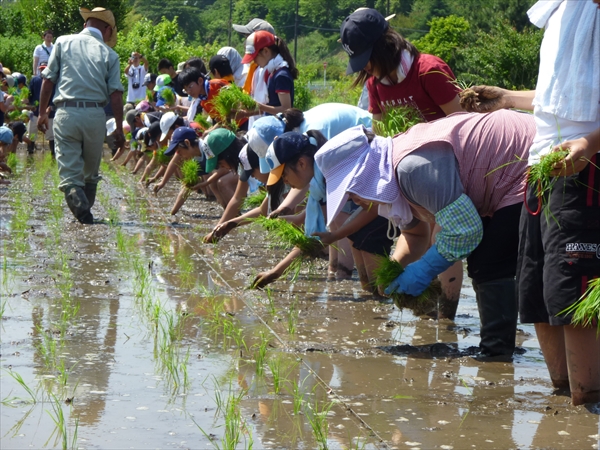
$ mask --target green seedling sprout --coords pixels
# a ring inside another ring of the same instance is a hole
[[[168,106],[174,106],[175,104],[175,95],[172,89],[168,87],[164,87],[159,93],[160,96],[164,99]]]
[[[256,208],[261,206],[267,194],[266,190],[260,188],[258,191],[250,195],[245,198],[241,209],[248,210]]]
[[[410,106],[401,105],[401,106],[382,108],[383,113],[381,120],[373,121],[373,131],[378,135],[386,137],[392,137],[405,132],[413,126],[424,121],[424,120],[420,112],[416,109]]]
[[[199,178],[198,174],[199,168],[199,164],[196,160],[192,159],[183,162],[181,166],[181,172],[182,176],[181,181],[182,185],[188,189],[198,184]]]
[[[327,416],[333,404],[332,402],[326,403],[324,402],[320,404],[316,399],[314,406],[308,403],[305,409],[305,414],[311,427],[314,436],[320,449],[324,450],[328,449],[328,444],[327,442],[329,427]]]
[[[419,296],[413,296],[406,294],[393,293],[391,297],[396,305],[399,309],[408,308],[417,316],[427,313],[436,308],[438,298],[442,293],[440,281],[435,278],[428,288]],[[393,281],[404,271],[404,267],[398,262],[382,255],[379,259],[377,268],[374,271],[377,286],[387,287]]]
[[[162,165],[168,165],[170,161],[172,158],[172,156],[165,156],[164,154],[167,149],[167,147],[162,147],[160,148],[154,152],[154,156],[155,156],[158,163]]]
[[[220,119],[224,123],[230,122],[231,118],[232,112],[242,109],[251,111],[256,109],[257,103],[250,95],[246,93],[240,88],[234,84],[229,85],[221,88],[217,96],[212,100],[212,104]]]
[[[595,324],[598,330],[596,335],[600,336],[600,278],[591,280],[588,284],[588,287],[586,291],[578,301],[559,313],[559,315],[567,315],[572,314],[571,323],[576,326],[589,327]]]
[[[205,130],[209,129],[212,125],[211,124],[204,115],[200,113],[201,114],[197,114],[194,118],[194,122],[199,124],[202,129]]]
[[[13,173],[15,173],[17,168],[17,164],[18,162],[16,154],[12,152],[8,154],[6,164],[9,166]]]

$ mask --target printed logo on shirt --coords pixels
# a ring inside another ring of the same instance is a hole
[[[594,258],[600,259],[600,244],[596,243],[566,243],[566,252],[568,257],[582,259],[590,259]]]
[[[351,56],[355,53],[354,52],[350,47],[348,44],[343,44],[342,46],[349,56]]]

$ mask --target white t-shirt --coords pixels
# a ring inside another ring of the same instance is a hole
[[[575,121],[542,111],[544,105],[537,105],[533,107],[537,132],[529,152],[529,165],[540,162],[540,157],[550,153],[553,147],[567,140],[577,139],[587,135],[597,129],[600,125],[600,121]],[[561,31],[563,16],[567,7],[582,7],[586,4],[574,2],[562,2],[552,13],[545,25],[545,32],[540,51],[540,65],[538,83],[536,87],[536,99],[543,97],[542,94],[545,89],[550,89],[550,82],[555,75],[554,65],[557,51],[560,47],[560,39],[563,38]],[[600,74],[596,74],[585,81],[589,84],[573,87],[573,101],[577,101],[576,92],[582,93],[591,92],[597,82]],[[591,33],[593,30],[577,30],[583,33]],[[552,4],[541,4],[551,9]],[[589,55],[590,60],[598,55]],[[600,103],[598,109],[600,118]]]
[[[140,65],[136,67],[132,65],[127,73],[128,85],[127,102],[132,103],[139,101],[144,100],[146,96],[146,87],[142,86],[145,76],[147,72],[144,65],[140,64]],[[133,83],[137,83],[137,88],[133,88]]]
[[[54,47],[51,43],[50,47],[46,47],[45,42],[35,47],[33,54],[34,58],[38,57],[38,66],[42,62],[48,62],[51,53]],[[36,75],[40,75],[40,72],[38,68],[36,68]]]

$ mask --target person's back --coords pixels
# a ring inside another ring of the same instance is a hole
[[[81,32],[73,35],[63,36],[57,39],[54,50],[56,55],[55,59],[51,59],[47,69],[57,78],[50,76],[49,78],[56,82],[56,96],[54,100],[55,104],[71,100],[97,102],[104,105],[107,101],[110,93],[120,86],[109,87],[106,80],[110,78],[109,73],[115,70],[120,72],[118,55],[102,41],[101,37],[94,35],[92,31],[85,29]],[[53,61],[60,63],[60,72],[54,72],[59,69]]]

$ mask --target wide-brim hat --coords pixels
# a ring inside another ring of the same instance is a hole
[[[315,155],[315,162],[326,180],[327,202],[327,225],[331,223],[342,209],[348,198],[347,190],[355,176],[370,148],[367,137],[364,132],[364,127],[360,125],[349,129],[326,142]]]
[[[80,9],[80,13],[84,20],[86,21],[91,18],[97,19],[102,21],[108,24],[112,29],[112,33],[109,41],[105,42],[111,48],[115,46],[117,41],[117,31],[116,22],[112,11],[102,7],[97,7],[91,10],[81,7]]]

